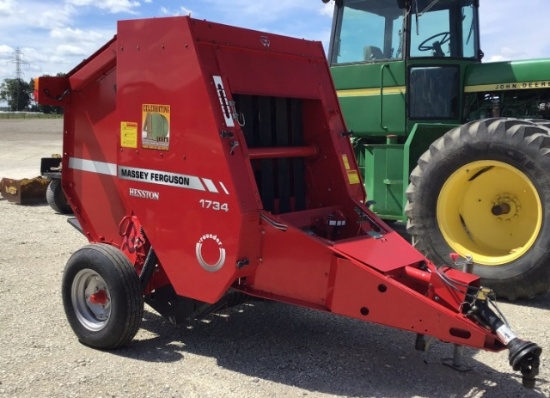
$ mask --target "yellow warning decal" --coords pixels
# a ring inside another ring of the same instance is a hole
[[[358,174],[357,170],[347,170],[347,172],[348,180],[351,185],[355,184],[359,184],[360,182],[359,174]]]
[[[165,150],[169,150],[170,130],[170,105],[150,104],[142,104],[142,148]]]
[[[344,166],[346,170],[350,170],[350,167],[347,155],[346,154],[342,154],[342,158],[344,165]]]
[[[132,148],[137,148],[138,142],[138,123],[132,122],[121,122],[120,133],[120,139],[121,139],[120,143],[121,147]]]

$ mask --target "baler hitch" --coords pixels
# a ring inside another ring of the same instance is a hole
[[[532,342],[519,339],[511,330],[507,324],[503,321],[504,317],[500,317],[489,307],[490,299],[485,297],[485,293],[477,293],[479,298],[474,301],[474,304],[467,315],[491,329],[507,347],[509,351],[509,362],[515,372],[520,370],[522,374],[522,383],[524,387],[531,388],[535,388],[535,379],[539,372],[540,358],[542,348]],[[483,289],[479,292],[485,292]]]
[[[515,338],[508,344],[509,352],[509,362],[515,371],[520,370],[522,374],[522,382],[525,387],[530,388],[535,388],[535,377],[539,374],[540,356],[542,349],[538,345],[529,341],[526,341]]]
[[[522,384],[528,388],[534,388],[535,384],[535,377],[539,374],[540,357],[542,350],[537,344],[519,339],[511,330],[505,319],[496,306],[493,301],[495,294],[491,289],[481,287],[468,289],[467,296],[471,298],[471,303],[465,303],[462,309],[464,313],[475,321],[488,328],[496,334],[501,342],[509,349],[509,362],[515,371],[521,370],[522,375]],[[456,267],[463,270],[468,273],[472,273],[474,264],[472,256],[468,255],[463,259],[456,253],[451,253],[450,256]],[[498,315],[488,306],[492,305],[498,313]],[[444,274],[439,274],[445,278]]]

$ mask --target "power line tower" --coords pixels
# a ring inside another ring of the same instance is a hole
[[[14,57],[13,62],[14,62],[16,66],[15,73],[15,78],[19,80],[20,79],[21,79],[23,75],[22,68],[22,62],[23,64],[22,58],[23,54],[20,48],[18,47],[17,47],[14,53]]]
[[[18,46],[14,52],[13,58],[11,62],[15,63],[15,69],[16,91],[16,111],[19,111],[19,97],[21,90],[21,84],[24,74],[22,70],[22,65],[27,63],[23,61],[23,53]]]

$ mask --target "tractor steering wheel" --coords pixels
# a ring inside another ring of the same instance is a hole
[[[424,51],[437,50],[434,46],[435,42],[430,45],[427,45],[427,43],[440,36],[442,36],[441,40],[439,42],[439,47],[446,43],[450,41],[450,32],[441,32],[439,33],[434,35],[428,38],[421,43],[419,44],[418,49],[420,51]]]

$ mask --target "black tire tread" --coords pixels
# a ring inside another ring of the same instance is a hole
[[[72,210],[70,206],[67,201],[62,188],[60,179],[52,179],[48,185],[46,192],[46,198],[47,202],[54,211],[63,214],[71,214]]]
[[[114,345],[111,349],[117,348],[128,344],[134,337],[139,329],[143,315],[143,296],[138,275],[127,257],[119,250],[111,245],[103,244],[96,244],[91,246],[109,259],[115,267],[126,290],[128,314],[128,318],[126,319],[125,332]]]

